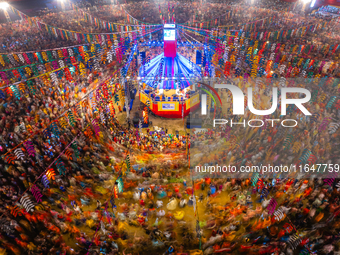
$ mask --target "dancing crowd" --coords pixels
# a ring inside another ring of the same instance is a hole
[[[0,97],[0,149],[2,157],[0,163],[0,254],[151,254],[208,254],[221,253],[240,254],[244,253],[263,254],[339,254],[340,206],[338,185],[335,178],[313,172],[284,175],[239,175],[220,173],[198,175],[193,166],[201,164],[214,165],[256,166],[264,164],[291,165],[325,163],[334,165],[334,174],[339,172],[339,128],[340,109],[338,77],[339,49],[329,50],[336,45],[339,26],[331,20],[328,26],[306,32],[303,37],[277,38],[270,43],[285,44],[280,50],[280,65],[286,65],[298,75],[304,68],[293,59],[301,58],[324,62],[324,66],[309,66],[307,71],[318,77],[297,76],[293,79],[281,80],[269,77],[265,70],[259,73],[264,79],[247,80],[245,76],[251,72],[252,66],[245,61],[238,65],[224,54],[222,63],[215,63],[216,70],[222,74],[226,61],[230,61],[233,69],[225,76],[244,91],[250,86],[256,88],[254,98],[263,102],[261,107],[267,109],[271,106],[271,86],[291,86],[303,83],[312,93],[312,100],[305,106],[314,115],[306,117],[296,108],[289,108],[286,118],[297,119],[300,124],[295,128],[285,128],[278,124],[258,128],[230,129],[226,124],[199,134],[194,130],[177,133],[168,132],[167,126],[162,130],[127,126],[117,121],[125,115],[122,109],[124,99],[116,100],[115,95],[120,89],[117,73],[127,61],[113,61],[109,64],[103,56],[109,49],[97,42],[93,56],[100,55],[99,67],[93,68],[87,67],[84,75],[77,68],[72,75],[72,81],[63,77],[56,84],[49,79],[35,81],[36,91],[28,90],[19,98],[5,89],[7,82],[1,78],[2,93]],[[86,11],[98,19],[127,24],[126,12],[141,22],[156,24],[162,23],[161,12],[165,18],[169,17],[168,9],[174,8],[176,23],[183,23],[196,29],[205,21],[204,30],[220,26],[230,26],[232,30],[249,29],[245,25],[257,21],[257,26],[251,27],[251,32],[274,32],[280,29],[290,29],[326,22],[322,17],[305,16],[289,11],[289,4],[275,1],[264,1],[255,6],[247,6],[240,3],[219,3],[171,2],[157,6],[154,2],[145,2],[103,6]],[[65,40],[23,20],[1,25],[0,53],[46,50],[78,44],[76,40]],[[85,18],[78,9],[64,12],[52,13],[33,18],[60,28],[86,33],[105,33],[109,31]],[[65,113],[105,80],[109,80],[110,99],[99,97],[85,105],[72,112],[75,121],[65,121]],[[208,43],[209,37],[183,28],[180,37],[182,41],[188,40],[191,50],[181,45],[178,52],[194,60],[195,49],[203,49],[202,43]],[[218,112],[218,117],[228,119],[231,114],[230,93],[219,90],[227,106]],[[237,50],[237,40],[229,40],[227,54],[246,59],[240,52],[247,49]],[[265,42],[261,42],[263,62],[258,67],[264,69],[273,51],[265,47]],[[147,55],[152,59],[162,51],[161,46],[148,48]],[[212,32],[225,39],[229,35],[217,27]],[[313,46],[294,54],[294,45]],[[37,201],[32,188],[40,189],[41,197]],[[58,123],[59,132],[52,131],[50,123]],[[7,63],[4,68],[11,70],[19,64]],[[269,210],[273,205],[273,198],[277,205],[275,213]],[[113,109],[108,110],[109,101],[114,98]],[[280,70],[277,65],[272,72],[280,76]],[[94,128],[94,121],[100,124],[100,132]],[[247,109],[244,119],[253,117]],[[159,34],[152,34],[150,40],[156,40]],[[48,70],[41,66],[39,76]],[[290,59],[282,56],[293,51]],[[283,120],[278,112],[273,118]],[[239,117],[232,117],[234,121],[243,122]],[[125,56],[133,52],[128,46]],[[22,78],[12,77],[14,83]],[[34,205],[27,211],[28,204]],[[268,22],[258,20],[268,18]]]

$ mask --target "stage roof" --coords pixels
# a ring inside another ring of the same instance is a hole
[[[195,64],[187,59],[183,56],[178,53],[177,54],[176,58],[164,57],[164,52],[153,59],[148,63],[140,67],[139,74],[141,81],[151,87],[161,89],[183,89],[190,86],[190,81],[196,77],[201,79],[201,71],[200,67]]]

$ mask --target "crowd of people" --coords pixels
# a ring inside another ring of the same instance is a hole
[[[319,11],[322,12],[327,12],[335,14],[340,14],[340,12],[339,8],[338,8],[334,6],[323,6],[319,8]]]
[[[282,1],[275,3],[275,7],[267,8],[262,8],[268,4],[266,2],[262,5],[247,6],[240,4],[204,3],[172,2],[159,4],[158,6],[145,1],[141,3],[143,9],[133,3],[117,5],[101,5],[95,8],[83,9],[83,11],[105,22],[113,22],[119,24],[123,24],[127,22],[127,13],[136,19],[144,23],[159,24],[163,23],[159,11],[160,10],[166,22],[170,22],[171,17],[175,18],[176,23],[183,24],[190,24],[196,26],[204,21],[209,21],[210,27],[216,26],[229,27],[236,30],[242,29],[244,25],[256,21],[260,21],[265,17],[271,18],[276,17],[264,26],[257,26],[254,31],[271,31],[281,29],[290,29],[297,27],[305,26],[316,22],[315,16],[310,16],[304,17],[298,14],[291,13],[282,15],[288,9],[286,2]],[[67,40],[60,37],[57,38],[43,29],[38,29],[35,24],[36,20],[40,21],[53,26],[73,31],[88,33],[101,33],[110,32],[97,23],[86,19],[81,13],[75,10],[67,10],[67,11],[55,13],[50,13],[37,17],[33,19],[33,26],[22,20],[9,23],[0,24],[2,33],[0,38],[1,52],[8,52],[37,50],[67,46],[74,44],[76,39]],[[332,26],[327,28],[323,37],[319,37],[318,40],[322,40],[331,29],[333,33],[338,32],[338,26]],[[147,14],[142,10],[148,9]],[[174,8],[174,15],[172,15],[172,8]],[[205,22],[204,27],[209,25]],[[319,17],[326,19],[323,15]]]
[[[109,45],[96,43],[94,55],[99,54],[99,66],[92,68],[87,64],[85,75],[76,68],[71,79],[61,76],[56,84],[50,79],[35,78],[36,93],[26,88],[19,97],[5,89],[10,85],[1,77],[0,114],[0,185],[0,254],[224,254],[339,254],[340,206],[336,176],[327,177],[324,167],[323,176],[313,172],[284,175],[212,173],[198,174],[194,165],[213,165],[256,166],[264,164],[282,165],[317,164],[334,164],[334,174],[339,172],[339,124],[340,114],[338,56],[337,42],[339,27],[336,23],[314,15],[304,16],[292,10],[287,2],[269,1],[255,2],[252,7],[235,1],[221,2],[173,2],[157,4],[145,1],[113,5],[99,4],[83,10],[100,20],[128,24],[127,13],[140,22],[159,24],[171,17],[175,17],[176,22],[192,28],[195,32],[183,26],[179,35],[181,43],[177,51],[194,62],[196,50],[203,50],[208,43],[215,54],[204,52],[207,60],[214,64],[214,70],[236,84],[245,92],[249,86],[256,88],[254,96],[264,110],[271,106],[271,87],[287,87],[300,84],[311,91],[312,99],[305,107],[314,114],[305,118],[297,108],[289,108],[286,118],[297,119],[300,124],[295,128],[284,128],[279,123],[258,128],[230,128],[226,124],[199,134],[195,129],[176,132],[167,128],[168,120],[164,122],[162,129],[134,127],[117,122],[126,115],[120,82],[123,68],[128,60],[107,62],[102,56],[108,53]],[[10,55],[16,52],[37,51],[75,45],[77,41],[56,37],[45,30],[23,20],[0,25],[0,53]],[[84,33],[107,33],[107,29],[86,19],[81,11],[69,10],[64,12],[46,14],[32,19],[61,28]],[[249,45],[230,37],[227,32],[272,32],[327,22],[331,22],[320,29],[311,30],[300,36],[274,38],[269,49],[265,41],[249,39]],[[260,45],[261,57],[258,73],[266,78],[249,80],[254,64],[246,61],[246,54],[251,46],[255,50],[255,41]],[[231,117],[231,92],[219,90],[222,95],[223,109],[218,109],[216,117],[242,122],[241,117]],[[162,46],[150,47],[146,45],[138,47],[150,60],[162,52]],[[294,73],[285,80],[279,79],[283,65]],[[82,98],[86,98],[92,90],[95,95],[74,111],[74,106]],[[160,40],[158,32],[144,38],[139,43]],[[104,95],[106,90],[95,90],[106,81],[111,99]],[[303,67],[308,59],[324,65]],[[218,52],[218,46],[213,39],[220,44],[226,39],[222,53]],[[127,47],[124,58],[132,53],[132,47]],[[67,120],[65,112],[74,114],[74,119]],[[283,116],[278,113],[270,118],[283,120]],[[7,63],[4,72],[17,66]],[[277,65],[270,69],[267,63],[274,60]],[[244,119],[254,117],[247,109]],[[275,213],[269,209],[273,207],[273,198],[277,204]],[[48,71],[44,67],[40,67],[39,76]],[[231,65],[230,74],[225,71],[229,60]],[[315,76],[299,75],[304,70]],[[230,60],[232,55],[243,62]],[[274,51],[279,60],[271,59]],[[59,133],[51,126],[56,122]],[[272,77],[265,69],[273,70]],[[300,45],[305,50],[295,51]],[[207,36],[202,30],[211,30]],[[256,22],[257,26],[244,26]],[[268,17],[266,22],[258,21]],[[232,31],[225,30],[229,25]]]

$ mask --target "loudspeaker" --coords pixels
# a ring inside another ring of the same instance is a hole
[[[139,127],[139,118],[138,117],[134,117],[132,121],[133,121],[133,126],[137,128]]]
[[[139,122],[141,119],[142,127],[142,128],[146,128],[149,127],[150,122],[148,118],[147,124],[146,122],[145,124],[143,119],[138,117],[134,117],[132,121],[133,122],[133,126],[136,128],[139,128]]]
[[[202,119],[194,118],[187,118],[187,122],[186,124],[187,128],[200,128],[202,127],[203,121]]]
[[[142,62],[145,60],[146,56],[145,52],[139,52],[139,53],[141,57]]]
[[[201,52],[197,50],[196,53],[196,64],[202,64],[202,56]]]
[[[133,101],[134,99],[135,101],[136,89],[132,89],[134,90],[130,91],[130,97]]]

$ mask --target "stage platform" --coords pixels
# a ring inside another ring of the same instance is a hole
[[[177,99],[173,97],[159,97],[152,98],[147,94],[143,92],[139,92],[139,98],[142,103],[147,104],[147,101],[149,101],[150,105],[149,109],[156,115],[167,118],[182,118],[182,113],[184,117],[188,115],[191,111],[195,111],[199,107],[200,103],[199,93],[192,94],[189,99]]]
[[[176,57],[165,57],[163,52],[162,53],[140,68],[139,73],[140,80],[143,85],[143,91],[139,93],[140,101],[146,104],[148,100],[150,103],[150,110],[156,115],[167,118],[181,118],[187,116],[190,111],[194,111],[199,107],[200,99],[198,93],[190,94],[190,87],[196,78],[201,79],[201,68],[178,53],[177,52]]]

